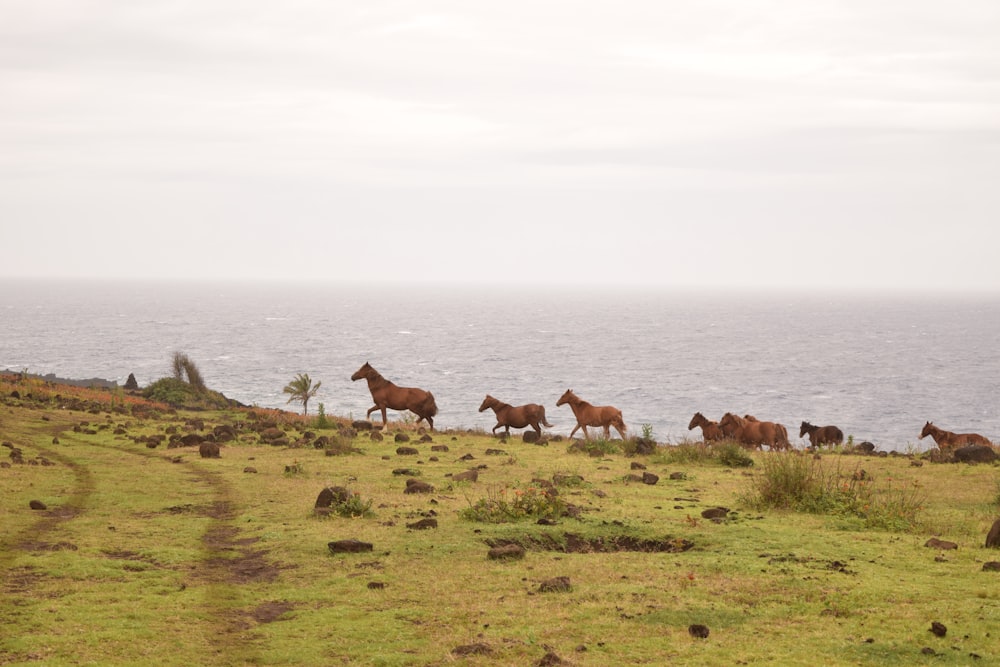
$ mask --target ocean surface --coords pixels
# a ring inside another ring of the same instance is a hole
[[[543,403],[554,433],[567,434],[575,424],[570,408],[554,404],[567,387],[592,404],[620,407],[631,431],[639,435],[647,424],[657,441],[675,443],[701,435],[686,428],[696,410],[717,421],[727,410],[785,424],[794,446],[806,445],[798,436],[801,422],[838,425],[858,442],[868,440],[883,450],[925,450],[934,443],[917,439],[926,420],[955,432],[974,431],[1000,443],[1000,295],[884,295],[779,293],[761,294],[552,289],[280,284],[126,283],[0,280],[0,368],[74,379],[99,377],[123,384],[131,372],[142,387],[169,374],[173,352],[183,352],[196,364],[209,387],[246,404],[300,411],[300,404],[287,404],[281,389],[301,371],[323,385],[309,406],[312,415],[321,401],[327,414],[363,418],[372,403],[364,381],[352,382],[350,376],[367,360],[391,382],[432,390],[439,407],[437,428],[493,428],[493,411],[477,412],[486,393],[513,404]]]

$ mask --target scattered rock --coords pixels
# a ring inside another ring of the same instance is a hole
[[[630,465],[630,469],[633,470],[646,470],[647,466],[637,461],[633,461]]]
[[[29,507],[33,510],[47,510],[47,505],[43,502],[39,500],[31,500],[29,503]]]
[[[315,502],[314,508],[330,508],[334,503],[341,504],[347,502],[351,497],[351,492],[344,487],[338,486],[331,486],[321,490]]]
[[[394,438],[395,442],[409,442],[410,438],[407,434],[401,432],[395,434]]]
[[[533,430],[525,430],[522,435],[522,440],[525,444],[529,444],[538,443],[540,440],[540,436]]]
[[[1000,548],[1000,519],[997,519],[992,526],[987,535],[985,545],[988,548]]]
[[[872,454],[875,450],[875,446],[872,442],[865,441],[858,444],[857,449],[861,452],[867,454]]]
[[[412,478],[406,480],[406,487],[403,492],[407,494],[426,493],[434,493],[434,485]]]
[[[501,449],[491,448],[485,449],[485,454],[489,456],[506,456],[508,455],[506,451]]]
[[[380,442],[384,440],[383,436],[381,432],[376,430],[372,430],[369,437],[371,441],[376,442]]]
[[[938,637],[944,637],[947,633],[947,629],[945,625],[937,621],[933,621],[929,630],[931,632]]]
[[[538,592],[542,593],[563,592],[567,592],[571,590],[570,578],[567,576],[559,576],[543,581],[538,588]]]
[[[437,519],[431,518],[426,518],[412,523],[406,524],[407,528],[415,530],[424,530],[438,527],[438,523]]]
[[[472,469],[470,470],[455,474],[452,477],[453,481],[467,481],[474,482],[478,481],[478,469]]]
[[[396,454],[401,456],[410,455],[419,455],[419,450],[413,447],[405,446],[401,446],[396,449]]]
[[[1000,571],[1000,562],[996,561],[990,561],[983,564],[982,571]]]
[[[369,552],[373,550],[373,544],[354,539],[344,540],[332,541],[328,543],[328,547],[332,553],[352,553]]]
[[[669,479],[674,480],[686,480],[687,478],[686,473],[677,471],[679,472],[674,472],[669,475]]]
[[[725,519],[729,512],[728,508],[721,507],[707,508],[700,513],[702,517],[710,520]]]
[[[214,442],[206,442],[201,443],[199,446],[199,453],[202,458],[221,458],[220,449],[219,445]]]
[[[251,466],[248,466],[243,469],[244,474],[245,473],[249,473],[254,474],[258,473],[257,469]]]
[[[537,667],[555,667],[569,664],[553,652],[549,651],[536,663]]]
[[[408,468],[397,468],[392,471],[393,475],[397,476],[401,476],[416,477],[421,475],[420,471]]]
[[[386,588],[386,583],[376,581],[372,581],[367,583],[367,588],[371,590],[382,590]]]
[[[689,626],[688,631],[691,636],[696,638],[703,639],[708,637],[710,632],[708,627],[702,624],[693,624]]]
[[[936,548],[942,550],[957,550],[958,546],[957,543],[941,540],[937,538],[931,538],[925,543],[924,547]]]
[[[641,455],[650,455],[655,453],[657,447],[655,442],[648,438],[639,437],[635,441],[635,446],[636,448],[635,453]]]
[[[436,444],[431,446],[431,451],[442,452],[448,452],[450,448],[446,445],[442,444]]]
[[[659,480],[659,476],[653,473],[647,471],[642,473],[642,483],[649,485],[653,485],[657,484]]]

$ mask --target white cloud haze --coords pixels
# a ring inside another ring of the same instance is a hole
[[[504,2],[150,2],[0,0],[0,277],[245,278],[347,281],[406,280],[558,284],[999,290],[1000,196],[1000,5],[990,0],[891,2]]]

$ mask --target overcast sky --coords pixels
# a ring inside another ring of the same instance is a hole
[[[628,284],[698,287],[910,288],[1000,291],[1000,5],[996,0],[622,1],[413,2],[0,0],[0,277],[245,278],[347,281],[414,280],[461,283]]]

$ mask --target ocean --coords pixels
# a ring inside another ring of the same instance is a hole
[[[1000,443],[1000,295],[745,293],[428,286],[37,281],[0,279],[0,368],[75,379],[100,377],[123,384],[131,372],[142,387],[170,373],[172,354],[182,351],[196,364],[209,387],[245,404],[301,411],[300,404],[287,404],[282,388],[300,372],[323,384],[309,407],[313,415],[319,402],[328,414],[362,419],[372,403],[364,381],[352,382],[349,376],[367,361],[395,384],[432,390],[439,407],[437,428],[493,428],[493,411],[477,412],[486,393],[515,405],[531,402],[544,404],[553,433],[567,435],[575,424],[570,408],[554,403],[568,387],[590,403],[620,407],[632,434],[649,428],[658,442],[676,443],[701,437],[686,427],[697,410],[717,421],[726,410],[786,424],[793,446],[806,445],[798,436],[800,422],[837,425],[857,442],[871,441],[881,450],[926,450],[934,443],[917,439],[926,420],[955,432],[974,431]]]

